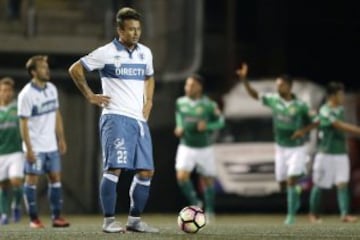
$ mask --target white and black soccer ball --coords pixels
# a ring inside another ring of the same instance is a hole
[[[206,225],[206,219],[204,211],[200,208],[196,206],[186,206],[179,212],[177,221],[178,223],[179,228],[186,233],[196,233]]]

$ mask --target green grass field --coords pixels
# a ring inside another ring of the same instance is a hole
[[[55,229],[51,227],[47,216],[43,216],[42,219],[46,225],[46,229],[29,229],[27,219],[23,219],[21,223],[0,226],[0,239],[8,240],[12,239],[16,240],[25,239],[27,240],[38,239],[62,240],[73,239],[99,240],[104,239],[148,239],[154,240],[161,239],[220,239],[224,240],[231,239],[323,239],[360,239],[360,223],[350,224],[341,223],[337,216],[324,216],[322,224],[317,224],[313,225],[308,223],[305,215],[300,215],[297,219],[297,224],[290,226],[283,226],[284,215],[218,215],[215,222],[208,224],[201,232],[194,234],[186,234],[181,232],[177,227],[175,214],[155,214],[153,215],[144,215],[143,219],[147,222],[155,226],[160,228],[160,234],[154,234],[129,233],[121,234],[106,234],[101,231],[101,227],[102,219],[100,215],[94,216],[95,215],[68,216],[67,218],[72,224],[70,228],[59,229]],[[124,224],[127,216],[121,215],[116,218]]]

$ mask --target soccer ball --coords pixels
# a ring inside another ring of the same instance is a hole
[[[196,206],[185,206],[179,213],[177,221],[178,223],[179,228],[183,231],[187,233],[195,233],[197,232],[206,225],[206,220],[204,212],[202,209]]]

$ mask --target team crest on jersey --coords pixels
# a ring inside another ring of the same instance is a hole
[[[197,107],[195,111],[196,111],[196,113],[200,115],[201,114],[205,111],[204,110],[202,107]]]
[[[144,53],[140,52],[138,55],[141,60],[144,60]]]
[[[289,110],[289,114],[294,115],[296,112],[296,108],[294,107],[290,107]]]

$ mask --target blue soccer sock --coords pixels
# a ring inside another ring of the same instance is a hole
[[[56,182],[56,183],[49,184],[48,192],[48,196],[50,204],[50,206],[52,214],[52,218],[55,219],[59,217],[60,215],[61,210],[62,206],[62,199],[61,184],[60,182]]]
[[[117,194],[117,188],[118,176],[112,174],[106,173],[104,173],[100,184],[100,199],[104,217],[111,217],[115,215],[115,211]]]
[[[25,183],[24,188],[24,197],[26,205],[27,210],[31,220],[34,220],[38,218],[37,204],[36,201],[36,185],[29,185]]]
[[[147,202],[149,195],[151,180],[150,178],[141,178],[135,175],[132,182],[129,193],[130,199],[131,200],[130,204],[130,208],[129,215],[133,217],[139,217],[140,215],[143,211]]]

